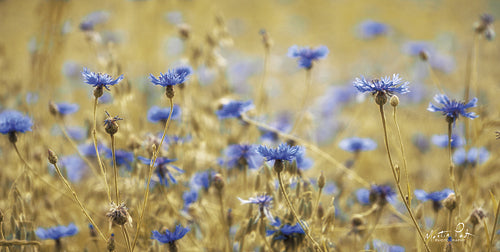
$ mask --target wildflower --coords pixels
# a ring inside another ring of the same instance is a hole
[[[72,223],[67,226],[57,226],[45,229],[40,227],[35,230],[35,233],[40,239],[45,240],[49,239],[58,240],[63,237],[72,236],[78,233],[78,228]]]
[[[78,145],[78,149],[81,153],[82,155],[90,157],[96,157],[96,152],[95,147],[93,143],[89,143],[87,144],[82,144]],[[102,151],[104,146],[100,143],[98,143],[98,149]]]
[[[412,140],[413,145],[418,148],[418,150],[422,153],[426,153],[429,149],[429,142],[427,138],[427,137],[420,133],[417,133],[413,135]],[[447,139],[447,136],[446,137]]]
[[[434,211],[438,211],[442,206],[441,201],[442,201],[448,197],[451,193],[454,193],[453,190],[447,188],[441,191],[437,191],[429,193],[425,192],[424,190],[418,189],[414,191],[415,197],[419,200],[423,202],[430,200],[433,202],[433,207]]]
[[[447,148],[448,146],[448,135],[446,134],[442,135],[433,135],[431,138],[431,142],[435,145],[442,148]],[[465,144],[464,140],[460,136],[456,134],[452,134],[451,139],[451,148],[453,149],[458,148],[464,145]]]
[[[401,246],[395,245],[390,245],[377,239],[373,239],[371,245],[373,247],[370,248],[370,244],[366,244],[365,246],[365,250],[370,251],[379,251],[396,252],[404,252],[405,250],[405,248]],[[370,249],[372,248],[374,249],[372,250]]]
[[[62,168],[63,166],[66,170],[67,176],[71,182],[76,182],[80,181],[82,177],[86,174],[88,168],[86,164],[83,159],[82,159],[77,155],[72,155],[68,156],[65,156],[60,159],[60,163]]]
[[[484,210],[480,207],[475,209],[474,209],[468,218],[467,221],[472,223],[474,225],[478,225],[480,222],[481,224],[483,220],[486,216],[486,214]]]
[[[296,164],[298,169],[301,170],[307,170],[312,167],[314,163],[313,160],[307,157],[306,158],[305,149],[303,148],[299,148],[299,151],[297,152],[296,159]]]
[[[118,116],[111,117],[107,111],[106,114],[108,116],[104,121],[105,131],[112,136],[113,135],[118,131],[119,127],[117,121],[122,120],[124,119],[118,117]]]
[[[167,243],[169,244],[172,252],[172,248],[172,247],[176,248],[176,241],[179,240],[185,236],[190,230],[188,227],[184,228],[180,225],[177,225],[174,232],[170,232],[169,230],[165,230],[164,234],[162,234],[157,231],[156,230],[152,231],[152,239],[154,239],[164,244]],[[177,251],[178,250],[173,250],[173,251]]]
[[[192,69],[189,67],[184,66],[169,70],[165,74],[161,73],[157,79],[154,75],[150,74],[150,80],[153,84],[162,86],[166,88],[166,94],[169,99],[173,98],[174,94],[173,86],[175,85],[184,83],[192,73]]]
[[[394,199],[395,193],[390,186],[384,185],[372,185],[370,190],[366,189],[363,188],[356,191],[356,195],[359,202],[364,205],[368,205],[373,203],[377,203],[381,205],[385,205],[388,202],[392,202]]]
[[[329,51],[327,47],[323,45],[318,47],[314,49],[312,49],[309,47],[299,47],[296,45],[294,45],[289,48],[288,53],[288,57],[294,58],[298,58],[298,63],[299,67],[307,69],[311,69],[313,61],[315,61],[324,58],[329,52]]]
[[[209,170],[208,171],[198,172],[193,175],[190,181],[190,186],[193,190],[197,190],[202,189],[206,191],[208,191],[209,188],[212,183],[213,179],[216,174],[216,172]]]
[[[285,246],[285,251],[297,251],[299,246],[304,239],[305,233],[299,223],[297,223],[294,225],[286,224],[282,225],[281,221],[277,217],[275,221],[271,225],[279,229],[274,229],[266,230],[266,235],[269,236],[273,235],[273,244],[278,241],[282,240]]]
[[[269,148],[266,146],[262,145],[258,147],[257,152],[262,156],[268,161],[275,160],[286,160],[291,161],[295,158],[296,158],[298,151],[299,153],[300,147],[298,146],[289,146],[289,145],[285,143],[281,143],[277,148],[273,149],[274,148]]]
[[[108,86],[110,86],[114,85],[118,83],[123,79],[123,75],[121,75],[117,78],[113,80],[113,79],[109,74],[91,72],[86,68],[83,69],[82,75],[84,79],[84,82],[94,87],[94,95],[97,99],[103,95],[103,88],[107,89],[108,91],[110,90]]]
[[[473,167],[479,164],[482,164],[488,160],[490,156],[490,153],[484,147],[478,148],[473,147],[475,148],[472,148],[466,153],[465,149],[462,148],[455,151],[453,155],[453,160],[455,164],[465,166],[469,164]]]
[[[357,152],[374,150],[377,146],[376,142],[369,138],[363,138],[354,137],[350,138],[347,138],[340,141],[339,146],[342,149],[346,151],[351,152],[357,153]]]
[[[106,217],[108,217],[109,221],[113,224],[121,226],[126,224],[128,223],[131,227],[132,225],[132,217],[128,214],[128,209],[123,201],[120,205],[118,205],[113,202],[112,201],[111,206],[111,207],[107,213],[106,212]]]
[[[257,147],[254,145],[238,144],[228,146],[224,153],[226,157],[226,163],[229,168],[237,167],[241,169],[245,166],[248,166],[249,169],[254,169],[259,168],[262,164],[262,160],[260,156],[257,152]]]
[[[492,15],[488,14],[485,13],[480,16],[480,21],[475,24],[475,30],[477,34],[483,33],[486,39],[491,41],[492,40],[493,40],[496,34],[493,28],[494,17]]]
[[[158,178],[160,184],[164,185],[168,187],[169,183],[167,179],[167,174],[170,181],[176,185],[177,181],[170,171],[170,167],[174,169],[178,172],[180,173],[184,173],[185,172],[181,169],[175,166],[171,165],[166,165],[172,162],[176,161],[176,159],[170,159],[162,157],[158,157],[156,160],[155,164],[156,168],[155,172]],[[150,165],[151,161],[151,160],[147,158],[139,156],[138,159],[144,164]]]
[[[169,118],[170,114],[170,108],[161,108],[157,106],[153,106],[148,110],[147,117],[149,121],[155,123],[161,121],[165,121]],[[180,119],[181,111],[180,107],[178,105],[174,105],[172,111],[172,115],[171,120],[178,120]]]
[[[221,109],[219,109],[216,113],[219,119],[236,118],[240,118],[242,114],[248,111],[249,110],[254,108],[254,106],[253,102],[249,100],[249,101],[244,102],[240,101],[231,101],[226,104],[223,105]]]
[[[117,166],[125,165],[128,171],[129,169],[129,172],[132,168],[130,164],[134,161],[134,153],[132,152],[128,152],[124,150],[115,150],[115,157]],[[113,164],[112,155],[112,150],[108,148],[104,147],[103,148],[105,153],[105,157],[111,160],[111,165]]]
[[[478,98],[474,98],[470,101],[467,104],[463,102],[459,102],[455,100],[450,100],[445,94],[439,94],[434,97],[435,102],[442,105],[442,107],[438,107],[431,103],[429,104],[428,111],[435,112],[441,111],[443,115],[445,115],[448,123],[454,123],[459,117],[459,115],[473,119],[478,116],[473,112],[467,112],[466,110],[473,107],[476,107],[477,99]]]
[[[431,42],[423,41],[409,41],[404,44],[402,50],[405,53],[412,56],[418,56],[424,60],[429,62],[430,66],[434,69],[440,70],[445,73],[449,73],[455,69],[455,62],[454,58],[448,55],[438,52]]]
[[[31,127],[33,124],[30,118],[17,111],[13,110],[4,110],[0,115],[0,133],[4,134],[8,134],[10,143],[16,143],[17,139],[16,133],[24,133],[27,131],[31,131]]]
[[[379,22],[371,20],[365,20],[357,26],[357,28],[359,35],[362,39],[371,39],[380,36],[386,35],[389,31],[389,26],[386,24]]]
[[[79,140],[84,140],[87,136],[87,130],[84,128],[77,126],[68,126],[66,129],[69,136],[74,140],[81,141]]]
[[[95,11],[85,16],[79,26],[82,31],[89,31],[93,30],[95,25],[105,23],[108,19],[110,15],[109,12],[105,11]]]
[[[257,216],[256,221],[264,214],[269,221],[274,222],[275,220],[271,213],[269,209],[271,206],[271,201],[273,200],[272,196],[266,195],[261,195],[256,197],[251,197],[247,200],[244,200],[238,197],[238,198],[242,204],[255,204],[259,206],[259,212]]]
[[[388,75],[384,77],[379,80],[375,79],[370,82],[366,80],[363,76],[361,78],[355,78],[354,85],[357,90],[362,93],[366,92],[370,92],[374,97],[375,95],[375,100],[378,105],[383,105],[387,102],[387,98],[395,94],[393,93],[398,93],[403,94],[409,92],[408,86],[409,82],[402,83],[402,79],[400,78],[398,74],[393,74],[392,80]]]
[[[79,109],[79,105],[77,104],[66,103],[62,102],[64,103],[54,103],[54,104],[57,114],[62,115],[62,116],[72,114],[78,111]]]
[[[186,210],[188,209],[191,204],[197,201],[198,197],[198,192],[195,190],[191,190],[189,191],[185,191],[182,196],[184,202],[184,206],[183,209]]]

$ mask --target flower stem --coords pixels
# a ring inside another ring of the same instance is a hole
[[[127,245],[126,243],[127,247],[127,251],[129,252],[133,251],[131,249],[130,238],[127,231],[125,226],[123,225],[121,225],[123,234],[125,238]]]
[[[404,196],[399,182],[398,175],[396,174],[396,170],[394,166],[389,147],[388,142],[387,129],[386,124],[386,120],[384,112],[383,104],[379,106],[380,114],[381,116],[384,134],[384,139],[386,150],[391,168],[397,187],[398,191],[403,202],[407,210],[414,225],[417,230],[420,237],[422,241],[423,242],[427,252],[430,252],[430,249],[418,224],[412,212],[408,202]]]
[[[408,197],[407,201],[411,204],[412,196],[411,188],[407,168],[407,163],[404,146],[403,143],[400,128],[396,116],[397,106],[394,106],[393,112],[393,116],[394,122],[395,123],[398,134],[398,135],[400,146],[401,153],[403,161],[403,169],[405,174],[407,186],[407,197]]]
[[[107,240],[94,221],[88,213],[82,203],[79,199],[76,193],[69,183],[64,177],[61,172],[57,164],[57,163],[52,164],[54,165],[56,172],[69,191],[70,191],[74,199],[81,209],[84,214],[94,227],[102,239],[106,242],[107,242]]]
[[[309,94],[312,83],[311,73],[312,69],[307,69],[306,71],[305,84],[305,88],[306,88],[301,105],[298,111],[299,114],[292,127],[292,129],[289,134],[293,134],[293,133],[301,123],[301,122],[306,111],[305,110],[306,103],[308,99]]]
[[[458,190],[458,188],[455,180],[454,169],[454,165],[452,155],[452,150],[451,146],[452,138],[452,128],[453,122],[449,122],[448,125],[448,146],[449,162],[450,160],[449,167],[449,173],[450,181],[453,187],[454,191],[455,194],[457,198],[458,213],[460,216],[460,202],[461,196]]]
[[[118,187],[117,179],[118,175],[118,169],[116,165],[116,161],[115,150],[116,146],[115,145],[115,140],[114,135],[110,135],[111,137],[112,156],[113,161],[114,181],[115,191],[116,201],[118,205],[120,201]]]
[[[96,153],[96,158],[97,156],[99,166],[101,170],[102,175],[104,179],[108,197],[108,201],[110,202],[112,201],[111,196],[110,188],[108,183],[107,181],[107,177],[106,170],[104,169],[102,161],[101,161],[99,152],[98,148],[96,132],[96,110],[98,102],[98,98],[96,97],[94,101],[93,112],[93,129],[92,131],[94,146]]]
[[[305,233],[306,235],[312,243],[315,250],[318,251],[322,252],[322,250],[320,246],[314,239],[310,234],[309,229],[303,224],[298,215],[293,207],[289,198],[285,190],[281,174],[281,172],[277,172],[277,174],[281,191],[287,203],[289,209],[297,220],[299,224]],[[282,165],[284,166],[284,162]]]
[[[173,99],[169,97],[170,107],[170,112],[166,122],[164,130],[163,135],[159,144],[153,154],[153,156],[151,160],[149,169],[148,174],[147,183],[144,195],[144,201],[142,207],[140,216],[137,225],[136,233],[133,241],[131,250],[133,251],[137,242],[139,232],[142,222],[146,208],[147,207],[150,188],[150,184],[153,171],[159,151],[161,150],[161,147],[167,132],[168,127],[170,123],[171,118],[173,111]]]

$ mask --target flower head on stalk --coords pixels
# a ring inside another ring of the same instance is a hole
[[[241,204],[255,204],[259,206],[259,212],[256,221],[260,218],[263,213],[269,221],[274,222],[275,220],[271,213],[269,209],[271,206],[271,202],[273,199],[271,196],[267,195],[262,195],[255,197],[251,197],[247,200],[244,200],[238,197],[239,201],[240,200]]]
[[[169,70],[164,74],[161,72],[157,79],[153,74],[150,74],[150,80],[154,85],[158,85],[162,86],[166,88],[166,96],[171,100],[174,96],[174,91],[173,86],[184,83],[192,73],[194,71],[188,66],[183,66]]]
[[[369,92],[374,96],[375,96],[375,100],[378,105],[383,105],[387,102],[388,98],[392,96],[396,93],[403,94],[409,92],[408,86],[410,82],[403,82],[398,74],[393,74],[392,80],[390,77],[386,76],[380,79],[375,79],[368,82],[363,76],[360,78],[356,78],[354,82],[354,86],[358,91],[362,93]]]
[[[446,95],[442,94],[437,94],[434,98],[435,102],[441,105],[441,108],[431,103],[429,103],[428,111],[435,112],[442,112],[443,115],[446,116],[446,121],[449,123],[454,123],[459,117],[461,115],[468,118],[473,119],[479,117],[473,112],[467,112],[467,109],[474,107],[476,107],[477,102],[477,98],[473,98],[472,100],[467,103],[454,100],[450,100]]]
[[[300,155],[300,146],[290,146],[286,143],[282,143],[276,148],[270,148],[264,145],[262,145],[257,148],[257,152],[268,161],[275,160],[274,166],[274,170],[279,174],[283,169],[283,161],[291,161],[296,158],[299,153]]]
[[[288,56],[292,58],[298,58],[298,63],[299,67],[307,69],[311,69],[313,65],[312,62],[323,58],[326,57],[329,52],[328,48],[327,47],[323,45],[313,49],[309,47],[299,47],[296,45],[291,46],[288,51]]]
[[[75,225],[75,224],[72,223],[67,226],[63,226],[63,225],[53,227],[45,229],[40,227],[39,228],[35,230],[35,233],[39,238],[44,240],[49,239],[58,240],[63,237],[72,236],[78,233],[78,229]]]
[[[424,202],[429,200],[433,202],[433,207],[434,211],[438,211],[442,206],[441,201],[442,201],[448,197],[451,193],[454,193],[452,189],[447,188],[441,191],[437,191],[428,193],[423,190],[419,189],[415,190],[414,193],[416,198],[421,201]]]
[[[164,244],[168,243],[170,247],[170,251],[177,251],[176,242],[178,240],[179,240],[185,236],[190,230],[191,229],[187,227],[185,228],[180,225],[177,225],[172,233],[169,229],[165,230],[163,234],[162,234],[156,230],[152,231],[152,239],[154,239]]]
[[[83,69],[82,75],[84,79],[84,82],[94,87],[94,95],[97,99],[103,95],[103,88],[107,89],[108,91],[110,90],[108,86],[110,86],[114,85],[118,83],[123,79],[123,75],[120,75],[118,78],[114,79],[109,75],[108,74],[91,72],[86,68]]]
[[[28,117],[17,111],[13,110],[4,110],[0,115],[0,133],[9,135],[9,141],[13,143],[17,141],[16,133],[24,133],[28,131],[31,131],[31,127],[33,124],[32,120]]]

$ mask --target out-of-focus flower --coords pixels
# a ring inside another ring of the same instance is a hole
[[[447,148],[448,146],[448,135],[446,134],[442,135],[433,135],[431,138],[431,142],[435,145],[442,148]],[[451,139],[451,148],[453,149],[458,148],[464,145],[465,143],[463,138],[456,134],[452,134]]]
[[[465,149],[461,148],[456,150],[453,155],[453,160],[456,165],[470,165],[473,167],[479,164],[482,164],[488,160],[490,156],[490,154],[487,149],[483,147],[479,148],[475,148],[475,147],[470,149],[466,154]]]
[[[420,133],[417,133],[413,135],[412,140],[413,145],[418,148],[418,150],[422,153],[426,153],[429,149],[430,146],[429,141],[426,136]]]
[[[16,133],[24,133],[28,131],[31,131],[31,127],[33,124],[32,120],[28,117],[17,111],[13,110],[4,110],[0,115],[0,133],[9,135],[9,140],[14,144],[17,140]]]
[[[394,200],[395,193],[393,189],[389,186],[387,185],[372,185],[370,190],[364,188],[356,190],[356,195],[359,202],[364,205],[368,205],[373,203],[377,203],[383,205],[388,202],[393,202]]]
[[[82,159],[77,155],[72,155],[68,156],[64,156],[60,158],[60,161],[61,167],[65,168],[68,177],[71,182],[76,182],[80,181],[83,176],[84,176],[88,169],[87,165],[86,164],[83,159]]]
[[[109,12],[105,11],[95,11],[91,13],[84,17],[79,26],[82,31],[89,31],[93,30],[95,25],[105,23],[108,19],[110,15]]]
[[[195,190],[188,190],[190,191],[185,191],[182,196],[184,202],[184,206],[183,208],[184,210],[188,209],[190,205],[197,201],[198,197],[198,192]]]
[[[389,26],[386,24],[379,22],[371,20],[366,20],[362,22],[357,26],[357,31],[360,38],[365,39],[371,39],[380,36],[386,35],[389,31]]]
[[[170,170],[171,167],[173,169],[180,173],[184,173],[184,170],[181,169],[176,166],[172,165],[167,165],[177,160],[175,159],[170,159],[162,157],[158,157],[156,160],[155,164],[156,168],[155,172],[158,178],[160,184],[168,187],[170,185],[167,179],[167,175],[168,177],[172,183],[176,184],[178,182],[177,181]],[[138,158],[141,163],[148,165],[151,163],[151,159],[139,156]]]
[[[248,101],[244,102],[240,101],[231,101],[228,103],[223,105],[221,109],[216,111],[216,113],[219,119],[236,118],[242,117],[241,116],[241,115],[249,110],[254,108],[254,105],[252,101]]]
[[[436,205],[435,209],[437,209],[441,208],[441,201],[445,199],[452,193],[454,193],[452,189],[447,188],[440,191],[437,191],[428,193],[423,190],[419,189],[414,190],[415,197],[419,200],[423,202],[430,200],[432,201],[434,205]]]
[[[261,217],[261,214],[264,214],[269,221],[274,222],[274,218],[269,210],[271,206],[271,202],[273,199],[271,196],[267,195],[259,195],[261,196],[254,197],[250,197],[249,200],[244,200],[238,197],[238,198],[242,204],[255,204],[259,206],[259,212],[256,221]]]
[[[44,240],[49,239],[58,240],[63,237],[72,236],[78,233],[78,228],[72,223],[67,226],[57,226],[45,229],[40,227],[35,230],[35,234],[41,239]]]
[[[294,224],[296,225],[284,224],[283,226],[279,218],[276,218],[276,222],[275,220],[272,224],[272,226],[279,228],[276,230],[267,230],[265,235],[269,236],[275,234],[275,236],[272,240],[282,240],[286,241],[291,239],[302,238],[305,234],[305,233],[299,223]]]
[[[291,122],[290,116],[287,114],[280,114],[276,119],[275,121],[270,124],[271,127],[281,132],[286,133],[291,130],[292,127]],[[279,140],[278,135],[277,133],[263,129],[260,129],[262,132],[261,140],[268,140],[274,142]]]
[[[254,145],[242,144],[229,145],[224,152],[224,154],[226,157],[226,163],[229,168],[233,168],[237,167],[242,169],[244,166],[248,166],[249,169],[254,169],[259,168],[262,164],[262,159],[257,152],[257,146]]]
[[[153,106],[148,110],[147,117],[149,121],[155,123],[161,121],[166,121],[168,118],[170,114],[170,108],[161,108],[157,106]],[[179,120],[181,115],[181,111],[180,107],[176,104],[175,103],[173,108],[171,120]]]
[[[350,138],[346,138],[339,142],[339,147],[344,150],[350,152],[355,152],[353,153],[364,151],[368,151],[373,150],[377,147],[377,143],[371,139],[369,138],[363,138],[354,137]]]
[[[208,170],[206,171],[198,172],[193,175],[190,181],[190,186],[193,190],[197,190],[204,189],[202,190],[208,191],[209,188],[216,173],[215,171]]]
[[[132,168],[130,164],[134,161],[134,153],[123,150],[117,149],[119,150],[115,150],[115,154],[116,164],[118,166],[125,165],[128,171],[132,170]],[[105,155],[105,157],[111,160],[111,165],[113,165],[112,154],[112,150],[108,148],[104,147]]]
[[[453,57],[442,53],[438,52],[431,42],[424,41],[409,41],[404,44],[402,50],[405,53],[409,55],[414,56],[424,57],[429,63],[432,68],[443,72],[448,73],[452,72],[455,68],[455,61]]]
[[[58,113],[61,115],[67,115],[72,114],[78,111],[79,109],[79,105],[75,103],[67,103],[63,102],[61,103],[54,103]]]
[[[477,99],[478,98],[474,98],[467,103],[461,102],[454,100],[450,100],[445,94],[439,94],[434,97],[435,102],[442,106],[438,108],[435,104],[429,103],[428,111],[435,112],[441,112],[446,118],[447,122],[454,123],[459,117],[459,115],[473,119],[478,117],[474,112],[467,112],[467,109],[474,107],[476,107]]]
[[[377,239],[373,239],[372,242],[372,247],[370,247],[370,244],[366,244],[365,247],[366,250],[370,250],[373,249],[373,251],[382,252],[405,252],[405,248],[401,246],[395,245],[390,245]]]
[[[326,57],[329,52],[328,47],[324,46],[323,45],[313,49],[309,47],[299,47],[296,45],[294,45],[289,48],[288,52],[288,56],[292,58],[298,58],[298,63],[299,67],[307,69],[311,69],[313,65],[313,62]]]
[[[314,162],[311,158],[306,157],[305,150],[304,148],[299,148],[299,151],[297,152],[296,159],[297,168],[300,170],[307,170],[313,166]]]

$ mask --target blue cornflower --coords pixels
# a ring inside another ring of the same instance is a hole
[[[176,159],[170,159],[162,157],[158,157],[156,160],[155,164],[156,168],[155,172],[158,178],[158,181],[160,184],[168,187],[169,185],[169,181],[168,183],[167,176],[171,181],[172,183],[177,184],[177,181],[170,171],[170,167],[180,173],[184,173],[184,170],[181,169],[176,166],[170,165],[166,165],[172,162],[176,161]],[[147,164],[148,166],[151,162],[151,159],[139,156],[138,158],[143,164]]]
[[[315,61],[323,58],[326,57],[329,52],[328,48],[327,47],[323,45],[313,49],[309,47],[299,47],[296,45],[294,45],[289,48],[288,53],[288,57],[294,58],[298,58],[298,63],[299,67],[307,69],[311,69],[313,61]]]
[[[450,100],[446,95],[442,94],[437,94],[434,98],[435,102],[442,105],[442,107],[438,107],[431,103],[429,103],[428,111],[435,112],[442,112],[442,114],[446,116],[446,120],[450,123],[454,123],[459,117],[459,115],[473,119],[478,116],[473,112],[467,112],[466,110],[475,106],[476,108],[477,98],[473,98],[472,100],[467,103],[461,102],[454,100]]]
[[[479,148],[475,148],[475,147],[470,149],[466,154],[465,149],[461,148],[455,151],[453,155],[453,160],[455,164],[464,166],[469,165],[473,167],[477,165],[477,164],[481,164],[485,162],[489,159],[490,155],[490,154],[487,149],[483,147]]]
[[[41,239],[44,240],[49,239],[58,240],[63,237],[70,236],[72,236],[78,233],[78,228],[72,223],[67,226],[58,226],[45,229],[40,227],[35,230],[35,234]]]
[[[372,185],[370,190],[362,188],[357,190],[356,193],[357,198],[360,203],[364,205],[368,205],[373,203],[377,203],[381,205],[385,205],[388,202],[392,202],[394,199],[395,193],[393,189],[389,186],[387,185]]]
[[[82,75],[84,79],[84,82],[90,85],[91,85],[97,89],[102,89],[103,87],[109,90],[109,87],[118,83],[123,79],[123,75],[121,75],[117,78],[113,80],[113,79],[110,75],[102,73],[97,73],[89,71],[87,68],[84,68]],[[97,97],[103,96],[102,95],[102,94],[98,96]]]
[[[418,148],[420,152],[424,153],[428,151],[429,149],[429,143],[428,138],[424,135],[420,133],[415,133],[417,134],[413,135],[412,140],[413,145]]]
[[[389,26],[386,24],[379,22],[371,20],[365,20],[358,25],[357,28],[359,35],[362,39],[370,39],[387,34],[389,30]]]
[[[55,108],[56,106],[57,112],[61,115],[67,115],[72,114],[78,111],[79,110],[79,106],[78,104],[64,103],[55,103]]]
[[[215,171],[208,170],[206,171],[198,172],[193,175],[190,181],[190,186],[193,190],[197,190],[202,189],[206,191],[208,191],[209,188],[216,173]]]
[[[115,150],[115,157],[117,166],[125,165],[128,171],[132,170],[132,168],[130,164],[134,161],[134,153],[118,149],[120,150]],[[104,147],[105,155],[105,157],[111,160],[111,165],[113,165],[112,154],[112,150],[106,147]]]
[[[296,164],[298,169],[301,170],[307,170],[313,166],[314,162],[311,158],[306,157],[305,150],[304,148],[299,148],[299,151],[297,152],[296,159]]]
[[[254,108],[254,106],[253,102],[249,100],[249,101],[244,102],[240,101],[231,101],[226,104],[223,105],[221,109],[219,109],[216,113],[219,119],[234,118],[240,118],[242,114],[248,111],[249,110]]]
[[[195,190],[191,190],[189,191],[185,191],[182,196],[184,202],[184,206],[183,209],[186,210],[188,209],[190,205],[197,201],[198,197],[198,192]]]
[[[273,149],[274,148],[269,148],[266,146],[262,145],[258,147],[257,152],[262,156],[268,161],[275,160],[281,160],[281,161],[285,160],[292,161],[297,155],[301,147],[297,146],[289,146],[289,145],[285,143],[281,143],[277,148]]]
[[[158,231],[152,231],[152,239],[154,239],[164,244],[168,243],[172,245],[178,240],[184,237],[190,230],[188,227],[184,228],[180,225],[177,225],[174,232],[170,232],[169,230],[165,230],[164,234],[159,233]]]
[[[287,240],[297,238],[302,238],[305,234],[305,233],[299,223],[294,224],[296,225],[284,224],[282,227],[282,224],[279,218],[276,218],[276,222],[275,220],[271,225],[275,227],[278,227],[278,230],[267,230],[266,233],[267,237],[276,233],[276,236],[272,239],[275,240]]]
[[[190,67],[182,66],[184,67],[180,67],[173,69],[168,70],[165,74],[161,73],[159,77],[157,78],[152,74],[150,74],[150,80],[153,84],[158,85],[165,87],[167,86],[171,86],[183,83],[187,80],[190,74],[191,76],[192,70]]]
[[[79,141],[84,140],[87,136],[87,131],[85,128],[77,126],[68,126],[66,129],[69,136],[73,139]]]
[[[350,138],[346,138],[339,142],[339,147],[345,151],[357,153],[357,152],[374,150],[377,146],[376,142],[369,138],[363,138],[354,137]]]
[[[262,159],[257,152],[257,146],[255,145],[241,144],[229,145],[224,152],[224,154],[226,157],[226,163],[229,168],[233,168],[237,167],[241,169],[245,166],[248,166],[249,169],[254,169],[258,168],[263,164]]]
[[[423,190],[419,189],[414,190],[415,197],[419,200],[423,202],[430,200],[433,202],[433,207],[434,211],[438,211],[442,206],[441,201],[447,198],[450,194],[454,193],[454,191],[448,188],[446,188],[445,190],[428,193]]]
[[[30,118],[17,111],[13,110],[4,110],[0,115],[0,133],[5,134],[11,134],[19,132],[20,133],[24,133],[27,131],[31,131],[31,127],[33,124]]]
[[[390,245],[377,239],[373,239],[372,242],[373,247],[371,248],[375,249],[372,251],[382,252],[405,252],[405,248],[401,246],[395,245]],[[365,250],[370,251],[371,251],[370,244],[366,244],[365,246]]]
[[[161,121],[166,121],[168,118],[170,114],[170,108],[161,108],[157,106],[152,106],[149,110],[147,114],[147,117],[149,121],[155,123]],[[176,120],[180,119],[181,111],[180,107],[176,104],[173,107],[171,120]]]
[[[93,143],[90,143],[86,144],[82,144],[78,145],[78,149],[82,155],[90,157],[96,157],[96,153],[94,144]],[[102,151],[104,146],[100,143],[98,143],[97,146],[99,151]]]
[[[369,92],[376,97],[376,101],[378,105],[382,105],[386,103],[388,96],[392,96],[396,93],[404,94],[409,92],[408,86],[410,82],[404,82],[404,84],[398,74],[393,74],[392,80],[388,75],[384,77],[379,80],[375,79],[370,82],[366,80],[363,76],[361,78],[356,78],[354,82],[354,86],[358,91],[362,93]]]
[[[62,168],[63,166],[66,170],[67,176],[71,182],[76,182],[80,181],[87,171],[87,166],[83,159],[82,159],[77,155],[72,155],[68,156],[65,156],[60,158],[60,163]]]
[[[431,142],[435,145],[442,148],[447,148],[448,146],[448,135],[446,134],[442,135],[433,135],[431,138]],[[452,134],[451,139],[451,148],[453,149],[458,148],[464,145],[465,143],[465,141],[460,136],[456,134]]]
[[[272,196],[266,195],[259,195],[261,196],[254,197],[250,197],[249,200],[244,200],[238,197],[238,198],[242,204],[255,204],[259,206],[259,212],[257,216],[256,221],[264,214],[269,221],[274,222],[274,218],[269,210],[271,206],[271,201],[273,200]]]
[[[79,26],[82,31],[89,31],[93,30],[95,25],[103,23],[107,21],[110,15],[109,12],[105,11],[94,11],[83,18],[83,19]]]

